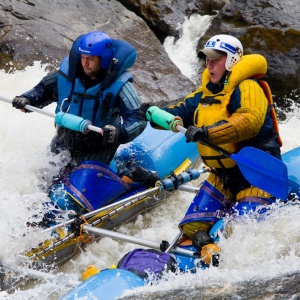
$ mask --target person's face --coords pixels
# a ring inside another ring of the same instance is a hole
[[[214,84],[218,84],[223,76],[226,70],[225,65],[226,59],[226,55],[220,58],[216,59],[209,59],[207,56],[206,61],[206,65],[208,69],[210,75],[210,79]]]
[[[92,79],[94,79],[99,72],[100,70],[100,58],[97,56],[93,56],[82,54],[81,55],[81,63],[84,71],[86,75],[90,77]]]

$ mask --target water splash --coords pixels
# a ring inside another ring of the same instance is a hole
[[[182,33],[179,39],[175,39],[175,37],[170,36],[166,38],[163,45],[170,58],[177,66],[181,70],[182,74],[191,79],[194,83],[198,83],[199,79],[198,70],[200,66],[200,63],[195,49],[199,40],[203,34],[209,26],[212,18],[211,16],[201,16],[196,14],[189,17],[185,17],[184,23],[177,25]]]

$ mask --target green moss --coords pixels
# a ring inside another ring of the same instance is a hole
[[[239,10],[235,10],[233,13],[233,15],[229,16],[224,15],[222,18],[224,21],[230,24],[232,24],[236,27],[241,27],[250,26],[251,24],[244,19],[240,11]]]
[[[3,54],[5,53],[0,52],[0,69],[2,69],[6,71],[7,72],[9,72],[11,68],[11,63],[13,58],[12,55],[8,54]]]
[[[285,31],[278,29],[270,29],[259,27],[252,27],[248,28],[243,36],[239,38],[243,45],[245,49],[250,48],[258,50],[266,50],[273,51],[271,50],[278,51],[284,53],[289,52],[292,48],[300,46],[300,32],[294,29],[289,29]]]
[[[149,3],[146,2],[146,4],[142,6],[142,13],[147,16],[149,16],[155,19],[157,19],[157,15],[160,15],[161,12],[157,9],[155,9],[153,4]]]

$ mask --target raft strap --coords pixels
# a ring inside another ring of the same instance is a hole
[[[260,205],[268,205],[272,204],[269,202],[273,202],[272,199],[268,200],[267,199],[263,199],[259,197],[250,196],[250,197],[243,198],[239,201],[237,201],[237,203],[246,202],[256,203]]]
[[[202,185],[201,189],[210,195],[216,200],[220,202],[223,206],[224,208],[228,208],[228,207],[231,202],[231,201],[226,198],[227,197],[222,197],[220,196],[214,191],[207,186],[206,185]]]
[[[181,223],[183,223],[187,220],[195,219],[206,218],[210,218],[212,217],[220,219],[221,218],[225,217],[226,214],[228,214],[228,211],[218,210],[214,212],[202,212],[190,214],[186,215],[182,220]]]
[[[90,203],[82,193],[78,191],[78,190],[75,186],[70,183],[69,179],[67,179],[64,183],[71,191],[77,197],[83,202],[89,211],[93,211],[94,209],[91,205]]]

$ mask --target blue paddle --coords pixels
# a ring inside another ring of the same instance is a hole
[[[251,185],[255,186],[263,190],[280,199],[285,200],[288,194],[288,177],[287,166],[280,160],[259,149],[251,147],[246,147],[241,150],[237,154],[233,154],[203,138],[198,141],[236,162],[242,173]],[[163,110],[156,106],[152,106],[146,111],[146,116],[148,120],[155,123],[168,130],[179,131],[185,134],[186,130],[182,125],[182,120],[179,118]]]
[[[246,147],[242,149],[237,153],[233,154],[216,145],[205,139],[200,138],[199,142],[209,147],[236,162],[244,176],[248,180],[250,184],[259,188],[267,192],[280,199],[285,200],[288,195],[288,177],[287,166],[280,160],[259,149],[252,147]],[[177,124],[176,129],[181,132],[185,133],[187,129]]]

